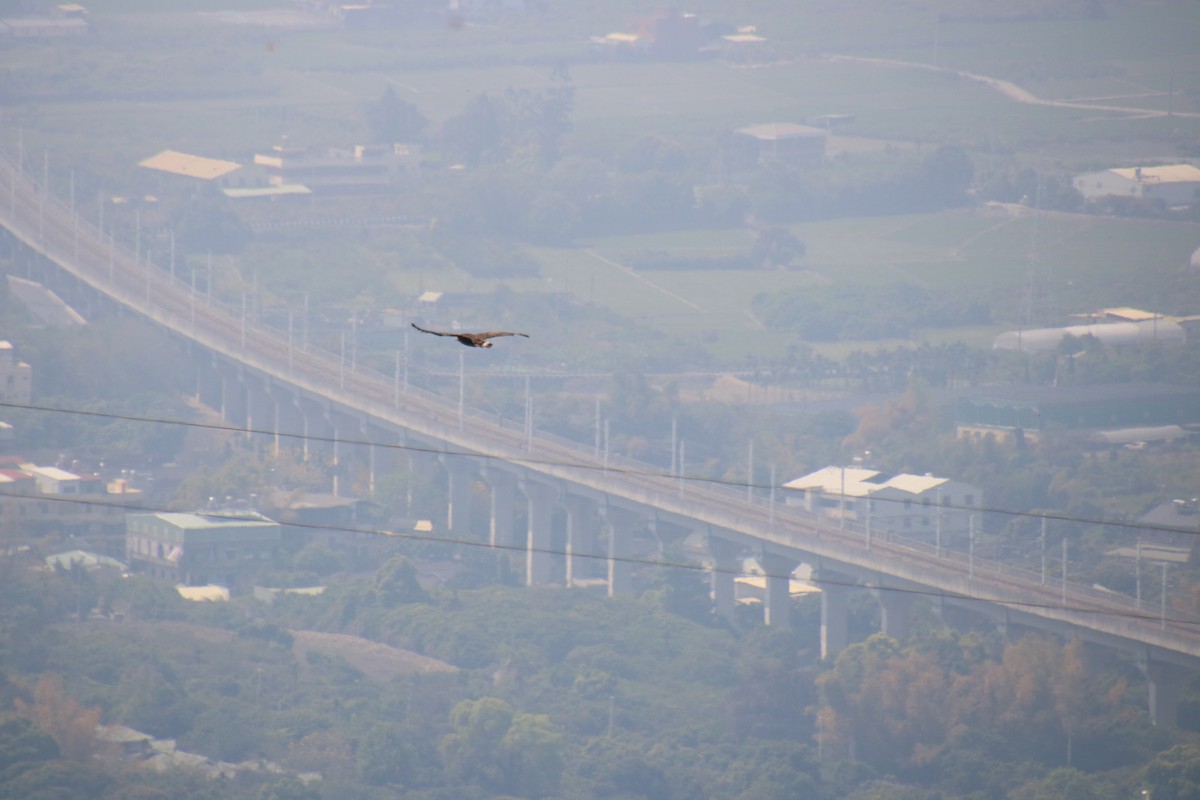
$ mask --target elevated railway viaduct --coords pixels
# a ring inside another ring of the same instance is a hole
[[[75,213],[73,206],[48,191],[45,169],[40,181],[9,156],[0,156],[0,224],[69,292],[85,300],[114,302],[187,342],[197,361],[196,394],[233,426],[282,438],[297,435],[305,448],[324,447],[339,481],[355,463],[372,478],[400,448],[412,448],[436,461],[449,486],[448,536],[483,543],[483,527],[470,520],[470,488],[485,482],[490,495],[487,543],[524,550],[524,581],[529,585],[574,585],[598,576],[613,595],[631,591],[634,562],[633,538],[636,532],[651,530],[661,539],[697,532],[708,542],[714,603],[719,614],[733,614],[735,577],[743,554],[753,552],[766,570],[765,619],[771,625],[788,621],[790,574],[800,563],[809,564],[822,589],[821,648],[827,658],[847,644],[847,595],[868,588],[879,597],[883,630],[896,636],[905,632],[912,597],[930,595],[944,612],[964,609],[991,617],[1005,627],[1048,631],[1133,653],[1149,681],[1151,713],[1158,723],[1174,724],[1181,682],[1200,665],[1200,625],[1142,609],[1133,598],[1064,581],[1048,583],[1038,574],[916,543],[873,537],[869,528],[835,525],[819,516],[775,502],[775,491],[757,493],[688,479],[629,462],[616,462],[588,447],[465,406],[402,381],[400,368],[391,376],[348,363],[344,353],[336,355],[299,344],[290,324],[286,332],[259,324],[249,315],[197,292],[194,280],[181,281]],[[515,531],[517,504],[524,504],[525,529]],[[591,575],[596,563],[605,565],[601,576]],[[566,522],[556,533],[555,514]]]

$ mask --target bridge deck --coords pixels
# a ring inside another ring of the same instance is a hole
[[[197,293],[192,286],[145,262],[88,222],[25,173],[7,155],[0,155],[0,223],[27,246],[41,253],[66,272],[133,311],[223,357],[320,399],[443,444],[448,452],[501,461],[583,493],[655,510],[700,528],[709,527],[781,551],[871,575],[873,586],[920,589],[954,598],[972,598],[1037,619],[1180,656],[1200,659],[1200,629],[1189,620],[1164,619],[1135,607],[1134,599],[1076,584],[1044,586],[1038,574],[908,542],[872,540],[866,530],[853,526],[842,529],[810,514],[726,487],[665,475],[648,466],[627,461],[602,463],[591,450],[568,440],[524,430],[477,410],[448,409],[445,399],[415,387],[401,387],[398,378],[363,369],[347,370],[343,359],[315,349],[297,347],[290,333],[251,323],[243,311],[237,312]]]

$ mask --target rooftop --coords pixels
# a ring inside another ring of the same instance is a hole
[[[918,495],[949,483],[949,479],[930,475],[918,475],[905,473],[893,474],[884,473],[877,470],[858,467],[828,466],[784,484],[784,488],[796,490],[814,489],[829,494],[844,495],[848,497],[866,497],[886,489],[892,489],[909,494]]]
[[[32,464],[22,464],[21,469],[30,474],[36,476],[40,476],[51,480],[64,481],[80,480],[81,476],[53,466],[42,467]]]
[[[265,527],[278,526],[276,522],[262,518],[255,518],[248,516],[223,516],[181,512],[162,512],[151,515],[177,527],[191,529],[215,529],[235,527]]]
[[[826,137],[828,132],[824,129],[806,125],[793,123],[767,123],[747,126],[737,129],[738,133],[762,140],[775,141],[800,138]]]
[[[184,176],[206,180],[211,180],[222,177],[238,169],[242,166],[234,162],[192,155],[172,150],[165,150],[140,162],[138,166]]]
[[[1181,164],[1147,167],[1114,168],[1109,171],[1130,180],[1164,183],[1173,182],[1200,182],[1200,169],[1190,164],[1185,163]]]

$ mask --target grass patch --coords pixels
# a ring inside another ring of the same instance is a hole
[[[1032,279],[1038,324],[1062,324],[1069,314],[1125,304],[1152,306],[1168,300],[1162,287],[1169,286],[1200,239],[1200,226],[1064,215],[1021,217],[991,208],[938,214],[834,221],[793,226],[793,230],[808,245],[808,254],[795,271],[730,271],[706,270],[634,273],[624,268],[622,256],[648,249],[679,256],[700,252],[726,252],[751,246],[747,233],[740,230],[692,231],[588,240],[579,249],[538,248],[530,251],[541,264],[541,282],[508,282],[516,290],[565,291],[619,314],[637,318],[665,333],[700,339],[716,353],[739,358],[784,351],[794,337],[764,331],[751,310],[755,295],[824,286],[911,283],[938,297],[994,304],[993,322],[938,329],[917,328],[914,339],[935,342],[963,340],[982,345],[1020,318],[1026,309],[1025,295],[1031,283],[1030,257],[1035,258]],[[1195,287],[1174,302],[1200,304]],[[822,352],[843,352],[847,343],[821,344]]]

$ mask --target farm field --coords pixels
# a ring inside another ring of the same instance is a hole
[[[793,342],[777,335],[764,342],[763,330],[750,309],[756,294],[832,284],[915,283],[934,294],[992,302],[999,311],[992,325],[922,331],[920,338],[931,341],[961,340],[984,345],[999,331],[1021,324],[1027,291],[1032,282],[1034,325],[1061,325],[1065,315],[1111,306],[1146,304],[1169,313],[1186,313],[1189,309],[1169,306],[1173,299],[1165,294],[1200,241],[1200,226],[1108,219],[1079,215],[1015,213],[1007,209],[987,208],[938,214],[831,221],[791,226],[807,246],[807,255],[791,271],[631,271],[625,263],[631,255],[650,250],[678,256],[702,254],[717,256],[751,248],[751,238],[742,230],[682,232],[591,240],[576,248],[538,248],[530,250],[542,266],[542,281],[508,282],[520,291],[566,291],[623,315],[633,316],[668,334],[693,337],[716,331],[714,349],[728,356],[768,355],[772,350],[782,352]],[[844,350],[844,343],[818,346],[832,353]]]
[[[85,204],[101,190],[122,194],[145,179],[136,162],[166,147],[244,162],[275,144],[340,145],[367,140],[365,107],[390,87],[427,117],[433,132],[477,95],[571,86],[575,99],[564,150],[606,160],[649,133],[705,153],[736,126],[771,121],[804,121],[825,113],[854,116],[833,138],[846,140],[834,170],[883,173],[949,142],[973,152],[978,174],[1030,164],[1062,171],[1096,167],[1100,159],[1168,151],[1170,131],[1200,123],[1188,117],[1143,119],[1127,112],[1067,107],[1067,101],[1191,114],[1200,111],[1200,56],[1188,45],[1200,22],[1186,2],[1164,2],[1149,8],[1105,5],[1109,18],[987,22],[965,15],[950,21],[879,7],[847,27],[855,12],[815,1],[799,16],[788,3],[764,2],[743,12],[772,43],[774,58],[760,62],[721,59],[630,63],[607,60],[588,48],[587,35],[623,27],[635,4],[454,28],[434,25],[391,31],[272,29],[239,23],[214,0],[190,0],[170,8],[138,0],[109,0],[90,6],[103,34],[83,43],[14,46],[0,88],[19,86],[27,78],[78,76],[68,92],[47,102],[6,105],[0,124],[0,144],[11,151],[21,139],[27,157],[52,159],[51,186],[64,195],[70,170]],[[790,226],[808,252],[790,271],[632,271],[629,258],[649,252],[713,257],[748,252],[755,238],[747,228],[592,239],[561,247],[519,245],[541,265],[538,278],[485,279],[436,261],[423,266],[403,263],[403,248],[384,237],[332,238],[322,246],[258,244],[234,268],[238,275],[291,294],[331,288],[325,265],[336,260],[359,305],[393,305],[419,291],[566,293],[671,336],[703,340],[715,355],[735,360],[793,344],[785,335],[765,340],[752,306],[757,295],[830,286],[904,283],[992,309],[992,324],[918,332],[922,338],[987,342],[994,332],[1018,324],[1059,324],[1065,315],[1107,305],[1144,305],[1168,312],[1191,312],[1189,294],[1176,292],[1179,269],[1200,241],[1197,225],[1034,213],[1021,208],[991,207],[946,213],[812,222]],[[1007,80],[1058,106],[1021,103],[954,69]],[[137,41],[137,56],[125,63],[113,49]],[[247,15],[279,4],[258,0],[237,6]],[[184,54],[190,77],[165,68]],[[699,4],[698,11],[729,16],[722,4]]]

